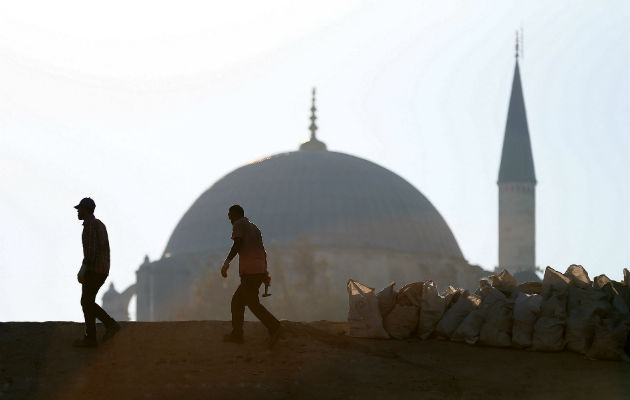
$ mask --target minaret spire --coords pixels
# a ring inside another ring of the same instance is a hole
[[[527,119],[521,81],[517,52],[511,93],[506,124],[500,168],[498,182],[523,182],[536,183],[536,180]],[[515,48],[518,52],[518,41]]]
[[[317,139],[316,134],[318,128],[316,124],[317,117],[316,114],[317,109],[316,106],[316,89],[314,86],[312,89],[312,104],[310,110],[311,111],[310,120],[311,122],[309,127],[310,133],[310,139],[300,145],[299,150],[307,150],[311,151],[316,150],[327,150],[326,144]]]

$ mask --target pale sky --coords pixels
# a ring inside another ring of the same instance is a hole
[[[86,195],[96,199],[96,214],[108,226],[112,255],[111,279],[120,290],[135,282],[135,273],[145,254],[159,259],[175,225],[195,199],[219,178],[250,161],[275,153],[295,150],[308,136],[310,87],[318,88],[318,136],[329,148],[371,160],[397,173],[420,190],[446,219],[468,261],[492,270],[498,262],[497,177],[514,64],[514,31],[524,27],[524,48],[521,71],[537,178],[537,264],[563,270],[571,263],[583,264],[592,277],[603,273],[619,281],[624,267],[630,267],[630,162],[629,73],[630,4],[626,1],[231,1],[122,1],[99,3],[79,1],[0,2],[0,321],[81,320],[80,287],[75,278],[81,262],[81,225],[72,206]],[[231,244],[226,230],[226,252]]]

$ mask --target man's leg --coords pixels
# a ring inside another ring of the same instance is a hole
[[[244,296],[245,294],[243,282],[243,279],[241,279],[241,283],[233,295],[231,303],[232,323],[232,335],[236,337],[243,337],[243,326],[245,306],[245,301]]]
[[[117,322],[110,316],[96,303],[95,299],[99,289],[103,284],[106,278],[106,276],[98,274],[88,274],[86,276],[86,281],[83,286],[81,302],[84,314],[86,329],[85,337],[89,340],[96,340],[96,318],[98,318],[105,326],[109,333],[109,337],[113,336],[120,328]]]
[[[95,317],[103,323],[106,328],[109,328],[113,326],[117,325],[117,323],[112,317],[108,315],[106,311],[100,307],[97,303],[93,303],[93,313]]]
[[[264,275],[253,275],[251,276],[244,276],[242,286],[245,286],[245,291],[246,295],[245,298],[246,304],[255,316],[261,321],[271,334],[272,334],[279,328],[280,324],[278,320],[260,303],[258,295],[259,293],[259,289],[264,279]]]
[[[85,281],[82,285],[82,289],[81,304],[84,316],[85,324],[85,339],[91,341],[96,341],[96,330],[95,319],[96,317],[94,307],[96,295],[100,286],[96,280],[88,272],[85,277]]]
[[[106,311],[103,309],[94,301],[91,305],[93,314],[96,318],[102,322],[107,329],[113,328],[117,328],[118,324],[112,317],[108,315]],[[107,277],[106,275],[95,275],[95,283],[97,287],[96,292],[101,288],[104,283]]]

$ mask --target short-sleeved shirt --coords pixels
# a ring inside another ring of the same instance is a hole
[[[249,221],[245,216],[233,222],[232,240],[240,237],[243,241],[239,253],[239,274],[244,275],[265,273],[267,269],[266,252],[264,247],[261,233],[257,226]]]

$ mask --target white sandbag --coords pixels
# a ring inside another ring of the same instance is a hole
[[[475,293],[481,300],[479,308],[469,313],[452,335],[451,340],[458,341],[464,341],[469,344],[475,344],[479,339],[481,329],[484,324],[486,317],[491,306],[498,302],[507,301],[506,295],[498,289],[489,285],[480,283],[480,287]]]
[[[433,281],[426,281],[423,285],[421,304],[420,313],[417,331],[418,336],[422,339],[427,339],[433,332],[437,324],[441,318],[446,308],[446,298],[438,293],[437,287]]]
[[[613,308],[609,302],[609,295],[603,290],[593,288],[589,286],[578,287],[572,285],[569,289],[569,294],[567,306],[567,313],[568,313],[565,337],[566,346],[569,351],[585,354],[589,348],[593,339],[596,321],[599,317],[607,314]]]
[[[580,265],[571,264],[567,269],[564,274],[566,277],[570,279],[570,283],[575,286],[582,288],[591,287],[592,283],[590,279],[586,270]]]
[[[479,282],[479,286],[478,290],[479,290],[483,289],[487,287],[491,287],[492,286],[490,281],[485,279],[481,279]],[[476,291],[475,294],[478,294]]]
[[[457,301],[447,310],[442,318],[439,322],[436,328],[436,332],[441,336],[448,338],[451,337],[459,325],[469,313],[478,307],[481,301],[480,297],[474,294],[470,294],[466,292],[460,295]]]
[[[469,344],[475,344],[478,342],[481,328],[484,324],[487,310],[477,309],[470,312],[465,318],[452,335],[451,340],[456,341],[464,341]]]
[[[378,301],[378,303],[380,314],[383,318],[393,309],[396,303],[397,292],[394,288],[396,282],[392,282],[376,294]]]
[[[607,283],[612,282],[605,274],[601,274],[594,278],[593,283],[593,287],[597,289],[600,289],[604,287]]]
[[[599,318],[600,317],[589,310],[576,310],[567,319],[565,338],[567,350],[583,354],[587,352],[593,339],[595,329],[595,325]]]
[[[412,305],[417,307],[421,307],[422,294],[422,290],[424,282],[414,282],[406,285],[399,290],[396,303],[404,306],[408,306]]]
[[[479,296],[482,301],[480,306],[483,308],[489,308],[493,304],[499,301],[503,301],[508,300],[506,296],[503,292],[496,288],[492,287],[484,287],[479,289]]]
[[[523,293],[532,294],[541,294],[542,292],[542,282],[526,282],[519,285],[519,291]]]
[[[460,296],[464,293],[464,289],[456,289],[449,285],[443,292],[441,295],[445,298],[446,306],[446,310],[451,307],[454,303],[456,303]]]
[[[571,286],[568,291],[567,311],[569,315],[575,311],[581,311],[587,308],[590,309],[599,302],[601,302],[600,306],[607,312],[611,308],[610,304],[610,300],[614,290],[611,287],[610,292],[602,289],[596,289],[589,287],[581,288]]]
[[[543,278],[542,285],[542,291],[541,293],[545,299],[554,291],[564,291],[568,289],[568,285],[570,281],[566,276],[550,267],[547,267]]]
[[[385,317],[384,324],[385,329],[394,339],[405,339],[411,337],[416,330],[418,325],[419,315],[419,308],[412,305],[407,306],[396,304],[391,312]]]
[[[535,324],[540,312],[543,299],[541,295],[535,294],[520,293],[515,301],[513,316],[512,339],[513,346],[522,347],[528,347],[532,345],[532,338]]]
[[[616,312],[618,312],[626,314],[630,312],[630,308],[627,300],[623,300],[628,298],[628,288],[624,288],[627,290],[625,290],[626,294],[624,295],[623,293],[619,295],[613,297],[612,304],[612,305]]]
[[[609,281],[603,286],[601,290],[608,296],[608,299],[616,311],[623,314],[627,313],[630,309],[630,289],[621,283],[614,281]]]
[[[507,270],[503,270],[497,275],[493,275],[488,278],[492,281],[492,286],[498,289],[507,294],[510,294],[518,290],[519,283]]]
[[[347,289],[349,297],[349,310],[348,314],[349,332],[349,336],[357,337],[376,338],[389,338],[389,336],[383,327],[382,320],[378,305],[378,300],[373,289],[353,280],[349,280],[347,284]]]
[[[485,321],[481,328],[479,335],[479,343],[484,345],[500,347],[507,347],[511,346],[512,328],[513,302],[504,300],[496,302],[489,307],[487,311]]]
[[[534,326],[534,333],[532,339],[532,346],[533,350],[542,351],[562,351],[564,347],[565,343],[563,338],[564,334],[565,321],[556,318],[540,316]]]
[[[628,356],[625,353],[624,348],[630,328],[630,324],[627,319],[627,316],[623,317],[614,316],[611,318],[607,318],[599,321],[595,326],[594,338],[591,346],[586,355],[588,358],[595,359],[623,360],[628,360]]]
[[[550,297],[543,300],[541,307],[541,316],[544,317],[560,319],[560,320],[565,321],[567,316],[567,303],[568,291],[564,291],[560,292],[556,292],[550,295]]]

